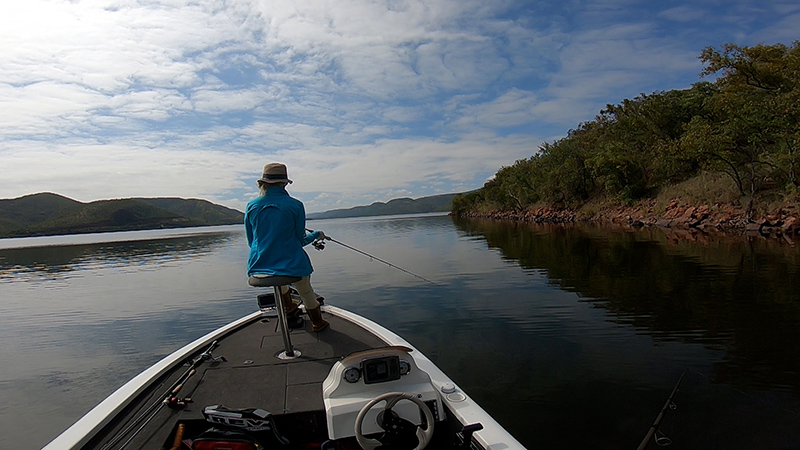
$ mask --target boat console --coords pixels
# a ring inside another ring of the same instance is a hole
[[[334,364],[323,384],[323,394],[329,439],[337,439],[355,436],[361,444],[377,444],[381,444],[364,436],[371,434],[391,431],[382,428],[379,424],[401,427],[384,416],[389,413],[396,419],[402,419],[415,426],[418,439],[430,439],[435,423],[444,420],[444,415],[441,397],[431,382],[430,376],[418,367],[408,347],[393,346],[385,348],[372,349],[350,354]],[[383,402],[387,404],[382,408],[378,407]]]

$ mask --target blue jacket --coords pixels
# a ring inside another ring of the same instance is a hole
[[[270,186],[265,195],[252,200],[247,204],[244,220],[247,241],[250,248],[247,271],[248,276],[259,274],[305,277],[311,274],[313,270],[310,259],[302,247],[319,238],[320,232],[305,233],[305,210],[302,202],[291,197],[282,186]]]

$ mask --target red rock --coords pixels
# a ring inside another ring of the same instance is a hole
[[[671,226],[672,222],[672,220],[668,219],[659,219],[656,223],[657,226],[664,228],[668,228]]]
[[[746,224],[745,229],[746,232],[759,232],[761,228],[762,224],[758,223],[752,223],[752,222]]]
[[[678,220],[681,222],[686,223],[690,222],[692,217],[694,214],[696,210],[696,208],[692,207],[688,207],[680,217]]]
[[[797,233],[798,229],[800,229],[800,222],[797,217],[792,216],[788,216],[784,222],[781,228],[782,232],[787,235],[792,235]]]

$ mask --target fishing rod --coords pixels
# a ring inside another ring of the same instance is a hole
[[[683,371],[680,377],[655,420],[649,429],[647,434],[637,449],[638,450],[644,450],[647,446],[650,440],[657,431],[661,421],[666,413],[667,409],[675,409],[676,407],[672,400],[678,389],[684,377],[688,370],[688,368]],[[667,439],[667,443],[663,444],[660,443],[658,438],[656,438],[656,442],[660,445],[669,445],[669,439]]]
[[[428,279],[382,259],[363,251],[328,236],[324,235],[323,239],[331,241],[351,250],[387,265],[408,274],[427,282],[435,286],[439,286],[438,284]],[[324,250],[324,242],[318,240],[313,244],[316,250]],[[306,229],[307,232],[314,232],[314,230]]]
[[[192,360],[188,369],[159,397],[143,412],[129,424],[126,428],[121,431],[111,440],[103,446],[103,450],[111,448],[119,442],[144,419],[148,417],[144,424],[119,448],[124,449],[131,441],[156,415],[169,400],[173,396],[177,394],[183,387],[188,379],[194,375],[199,364],[206,360],[225,360],[224,357],[213,357],[210,352],[218,345],[218,341],[214,340],[204,352]]]

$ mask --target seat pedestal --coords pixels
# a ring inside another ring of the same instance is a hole
[[[284,310],[282,298],[281,287],[299,281],[301,277],[294,277],[271,275],[273,276],[252,276],[248,279],[248,283],[252,286],[257,287],[273,287],[277,312],[280,326],[285,348],[286,349],[276,356],[280,359],[293,359],[300,356],[300,352],[293,349],[286,314]]]

